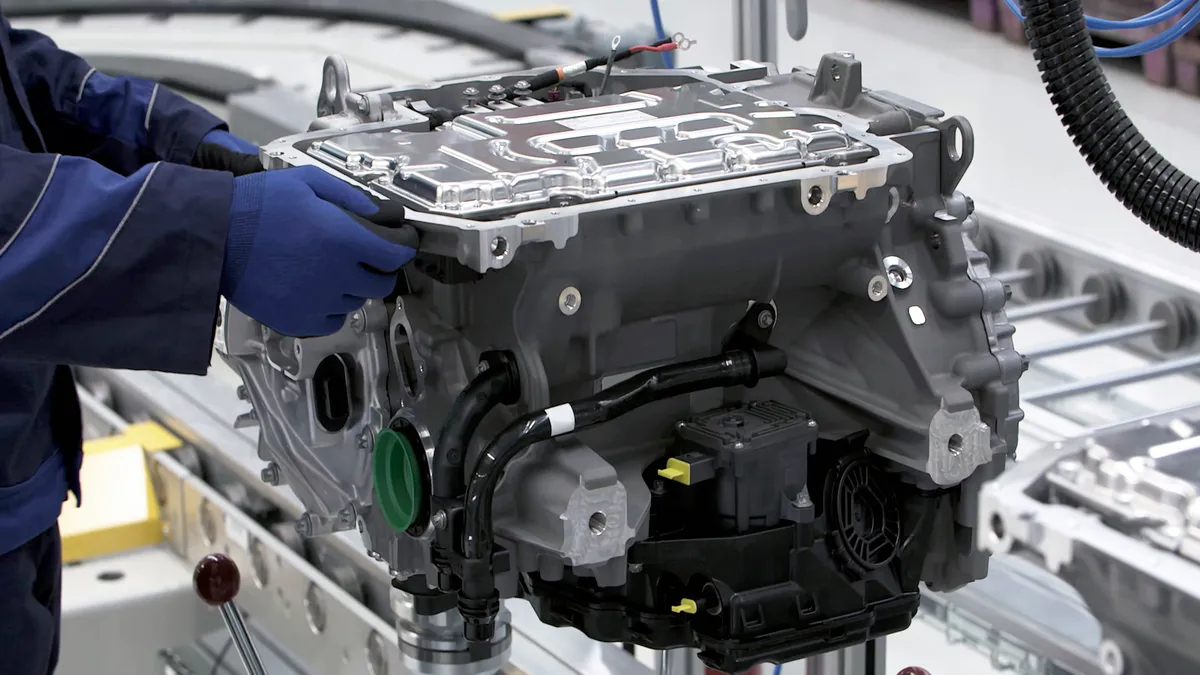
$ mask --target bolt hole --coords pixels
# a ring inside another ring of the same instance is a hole
[[[824,199],[824,194],[822,189],[818,186],[812,186],[808,192],[807,199],[809,204],[815,207],[820,206]]]
[[[956,162],[960,161],[963,155],[963,150],[964,138],[961,126],[956,125],[952,130],[950,142],[947,149],[949,158],[952,162]]]
[[[568,310],[574,311],[578,306],[578,297],[573,294],[567,294],[564,299],[564,307]]]
[[[954,456],[959,456],[963,449],[964,445],[964,440],[962,436],[958,434],[954,434],[948,439],[947,448],[950,454]]]
[[[508,241],[503,237],[497,237],[492,240],[490,247],[490,251],[495,258],[502,258],[508,254]]]
[[[998,539],[1004,539],[1006,534],[1006,528],[1003,520],[999,514],[993,514],[990,520],[990,525],[993,535]]]
[[[840,69],[840,65],[834,64],[831,69],[831,74],[832,80],[836,82],[840,81],[842,77]]]
[[[606,515],[602,512],[596,512],[591,515],[588,524],[589,528],[594,535],[599,535],[603,533],[607,526],[607,520]]]
[[[891,282],[896,285],[903,284],[909,279],[907,273],[903,268],[897,267],[893,267],[888,269],[888,272]]]
[[[97,580],[105,582],[113,582],[121,580],[125,577],[125,573],[121,571],[112,570],[102,572],[97,575]]]

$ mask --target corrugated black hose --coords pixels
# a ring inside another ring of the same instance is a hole
[[[1164,158],[1137,129],[1115,97],[1103,72],[1087,29],[1081,0],[1021,0],[1025,21],[1025,30],[1047,91],[1064,126],[1086,160],[1107,187],[1130,211],[1160,234],[1193,251],[1200,250],[1200,184]]]

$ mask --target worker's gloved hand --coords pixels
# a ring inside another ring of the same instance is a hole
[[[416,255],[413,249],[391,243],[368,231],[346,211],[367,217],[378,209],[363,192],[315,167],[301,167],[253,174],[236,178],[221,286],[222,293],[236,308],[282,334],[297,337],[327,336],[343,327],[347,315],[361,308],[368,298],[383,298],[395,290],[396,272]]]
[[[257,146],[225,130],[213,130],[203,137],[193,156],[192,166],[203,169],[232,172],[235,176],[240,176],[263,171]]]

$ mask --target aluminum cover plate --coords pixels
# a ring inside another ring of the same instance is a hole
[[[797,110],[738,91],[700,83],[464,115],[433,133],[378,129],[353,132],[310,144],[308,155],[421,211],[477,219],[494,213],[596,200],[743,175],[817,166],[846,166],[878,156],[879,150],[847,133],[839,122],[814,110]]]

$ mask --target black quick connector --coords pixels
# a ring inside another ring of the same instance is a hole
[[[490,639],[499,606],[491,560],[494,544],[492,505],[496,488],[505,469],[520,454],[535,443],[607,422],[653,402],[708,389],[738,386],[753,386],[764,378],[783,374],[787,366],[787,354],[773,347],[764,345],[730,350],[716,356],[650,369],[589,397],[525,415],[515,420],[496,436],[479,459],[466,491],[464,529],[462,540],[463,561],[458,606],[466,625],[466,635],[469,640]]]

